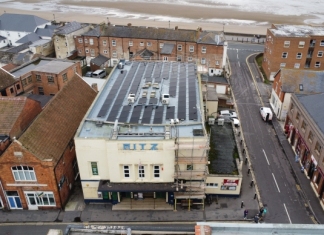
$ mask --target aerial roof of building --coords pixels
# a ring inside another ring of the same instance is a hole
[[[280,73],[280,77],[282,85],[282,91],[288,93],[307,94],[324,92],[324,71],[305,70],[293,69],[288,69],[282,68]]]
[[[308,37],[313,35],[316,36],[323,36],[324,34],[324,27],[322,26],[318,26],[300,25],[296,25],[278,24],[274,24],[275,28],[268,29],[276,36],[287,37]]]
[[[138,138],[140,133],[140,138],[150,138],[154,137],[163,139],[165,136],[165,129],[170,125],[171,119],[177,119],[181,122],[176,126],[179,128],[179,136],[192,137],[197,134],[194,129],[203,129],[201,113],[201,97],[200,88],[197,76],[196,65],[192,63],[168,62],[145,62],[127,61],[122,69],[114,69],[87,114],[84,121],[81,125],[79,133],[79,137],[93,138],[98,137],[103,137],[108,138],[117,127],[113,125],[118,125],[118,139],[133,138]]]
[[[299,95],[297,94],[296,96],[299,101],[304,107],[309,114],[310,116],[317,125],[323,134],[324,134],[324,121],[323,123],[324,117],[324,101],[323,103],[324,97],[324,93],[320,93],[322,94],[303,95]]]
[[[43,45],[52,41],[49,39],[40,39],[36,41],[35,41],[30,45],[31,47],[36,46]]]
[[[8,38],[1,36],[0,35],[0,40],[4,40]]]
[[[194,42],[210,44],[219,44],[223,41],[222,37],[216,35],[223,35],[219,32],[210,31],[190,30],[180,29],[158,28],[154,27],[132,26],[108,25],[100,25],[95,28],[83,34],[85,36],[102,36],[117,37],[128,38],[149,39],[153,39],[173,41],[177,41]]]
[[[37,34],[33,32],[23,37],[16,41],[16,43],[21,43],[34,42],[41,39],[41,37]]]
[[[100,54],[89,62],[91,62],[91,63],[96,65],[99,66],[103,65],[103,64],[109,60],[110,59]]]
[[[83,27],[89,25],[87,24],[82,24],[78,22],[74,21],[73,22],[69,22],[67,23],[63,26],[57,28],[55,34],[62,35],[64,35],[69,34],[82,28]]]
[[[38,29],[34,32],[38,35],[42,37],[52,37],[52,36],[54,32],[54,28],[50,27],[46,27],[44,28],[36,28]]]
[[[2,90],[6,88],[11,85],[13,85],[16,81],[16,79],[8,72],[2,68],[0,68],[0,90]]]
[[[164,43],[160,53],[163,54],[168,55],[172,54],[172,52],[175,46],[175,44],[169,43]]]
[[[9,13],[5,13],[1,15],[0,16],[0,30],[14,31],[19,32],[34,32],[34,31],[37,27],[37,26],[49,23],[49,21],[34,15],[20,14]]]
[[[32,43],[29,41],[27,42],[26,42],[18,46],[12,47],[5,51],[8,52],[13,53],[17,53],[22,51],[28,48],[30,47],[28,46]]]
[[[47,105],[47,106],[18,140],[21,144],[31,152],[38,158],[42,160],[51,159],[55,163],[57,163],[70,141],[73,137],[78,127],[80,122],[89,108],[97,93],[76,74],[51,100]]]
[[[227,79],[223,76],[210,76],[207,74],[201,74],[201,80],[204,82],[220,83],[224,84],[228,84],[228,83]]]

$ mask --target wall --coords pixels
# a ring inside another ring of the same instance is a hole
[[[241,186],[242,182],[242,177],[231,175],[208,175],[206,179],[206,184],[205,193],[208,194],[229,195],[240,195]],[[228,186],[223,185],[226,182]],[[209,186],[210,184],[214,184],[214,186]]]

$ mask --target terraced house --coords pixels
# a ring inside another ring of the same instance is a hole
[[[93,59],[101,55],[110,58],[110,66],[116,65],[119,59],[134,60],[168,61],[187,62],[194,62],[198,65],[197,70],[203,72],[209,72],[210,75],[221,73],[226,61],[227,43],[222,32],[208,31],[203,31],[200,27],[196,30],[187,30],[176,28],[172,29],[149,27],[137,27],[129,25],[127,26],[118,26],[107,24],[102,24],[84,34],[75,37],[75,44],[79,56],[86,56],[88,65],[91,59]]]

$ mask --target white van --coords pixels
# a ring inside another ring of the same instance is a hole
[[[102,78],[106,77],[106,71],[104,70],[96,70],[96,71],[92,73],[92,77],[98,78]]]
[[[262,107],[260,108],[260,112],[262,119],[266,122],[271,121],[273,116],[271,109],[267,107]]]

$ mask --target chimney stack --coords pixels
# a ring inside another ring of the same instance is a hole
[[[98,87],[97,83],[92,83],[91,85],[92,89],[98,93]]]
[[[178,30],[178,26],[175,26],[175,30]]]
[[[133,25],[130,23],[128,23],[127,26],[130,27]]]

